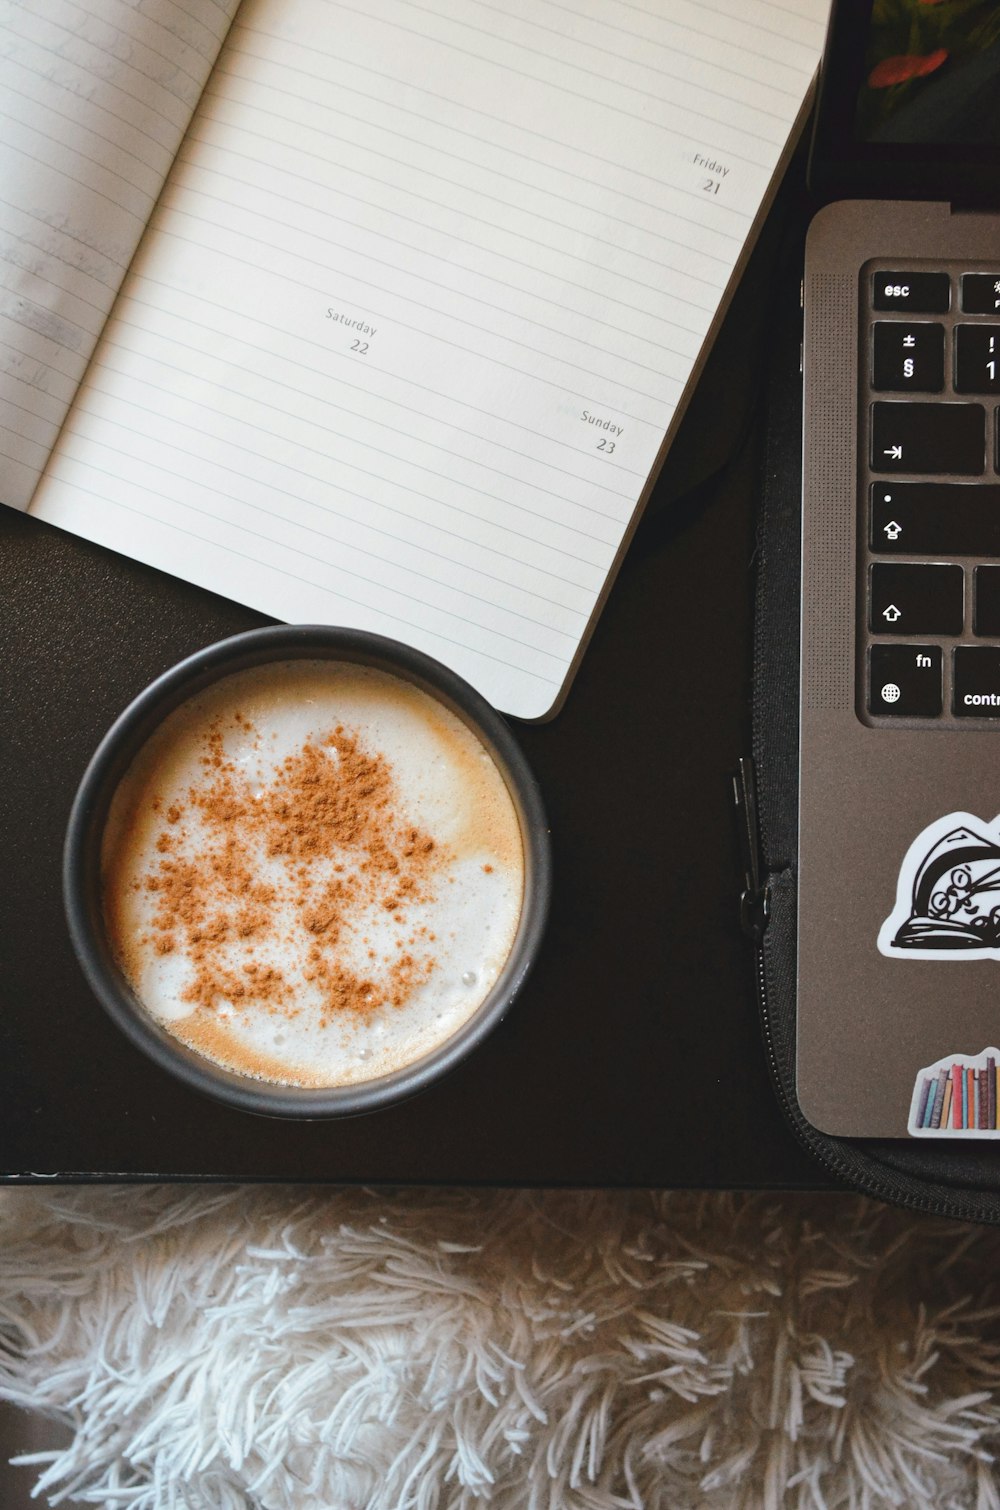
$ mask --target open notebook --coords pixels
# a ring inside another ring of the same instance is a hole
[[[0,0],[0,453],[0,499],[14,507],[283,619],[348,624],[400,638],[447,662],[505,712],[536,719],[556,708],[639,511],[806,94],[822,43],[826,0],[208,0]]]

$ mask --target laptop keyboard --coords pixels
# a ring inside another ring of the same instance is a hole
[[[863,527],[860,569],[862,618],[859,708],[869,722],[932,721],[938,726],[1000,718],[1000,405],[1000,263],[994,271],[955,266],[868,269],[863,280],[860,442]]]

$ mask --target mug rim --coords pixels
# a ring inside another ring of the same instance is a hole
[[[465,679],[422,651],[372,632],[335,626],[282,624],[255,629],[210,644],[181,660],[147,685],[116,718],[99,743],[84,772],[70,810],[63,855],[63,899],[71,941],[84,974],[99,1003],[132,1043],[162,1068],[200,1092],[245,1112],[304,1120],[354,1115],[392,1105],[426,1088],[466,1058],[500,1021],[523,985],[536,958],[548,915],[552,880],[550,836],[539,786],[507,722]],[[158,726],[180,705],[228,675],[270,663],[302,659],[329,660],[371,667],[412,683],[454,713],[486,748],[508,788],[521,831],[524,873],[521,912],[514,940],[498,979],[471,1016],[435,1050],[385,1075],[351,1085],[320,1087],[283,1085],[231,1071],[173,1037],[145,1008],[113,956],[104,921],[101,879],[101,848],[111,801],[127,768]]]

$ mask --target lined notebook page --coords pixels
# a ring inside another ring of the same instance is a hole
[[[141,7],[130,0],[0,0],[0,502],[26,508],[203,88],[238,0],[145,0]]]
[[[821,46],[826,0],[568,0],[244,0],[32,509],[41,517],[286,620],[345,623],[414,643],[465,675],[500,709],[529,718],[547,714],[563,686],[809,83]]]

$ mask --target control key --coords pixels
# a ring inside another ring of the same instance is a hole
[[[956,716],[1000,718],[1000,650],[992,647],[960,646],[954,651],[954,712]]]

